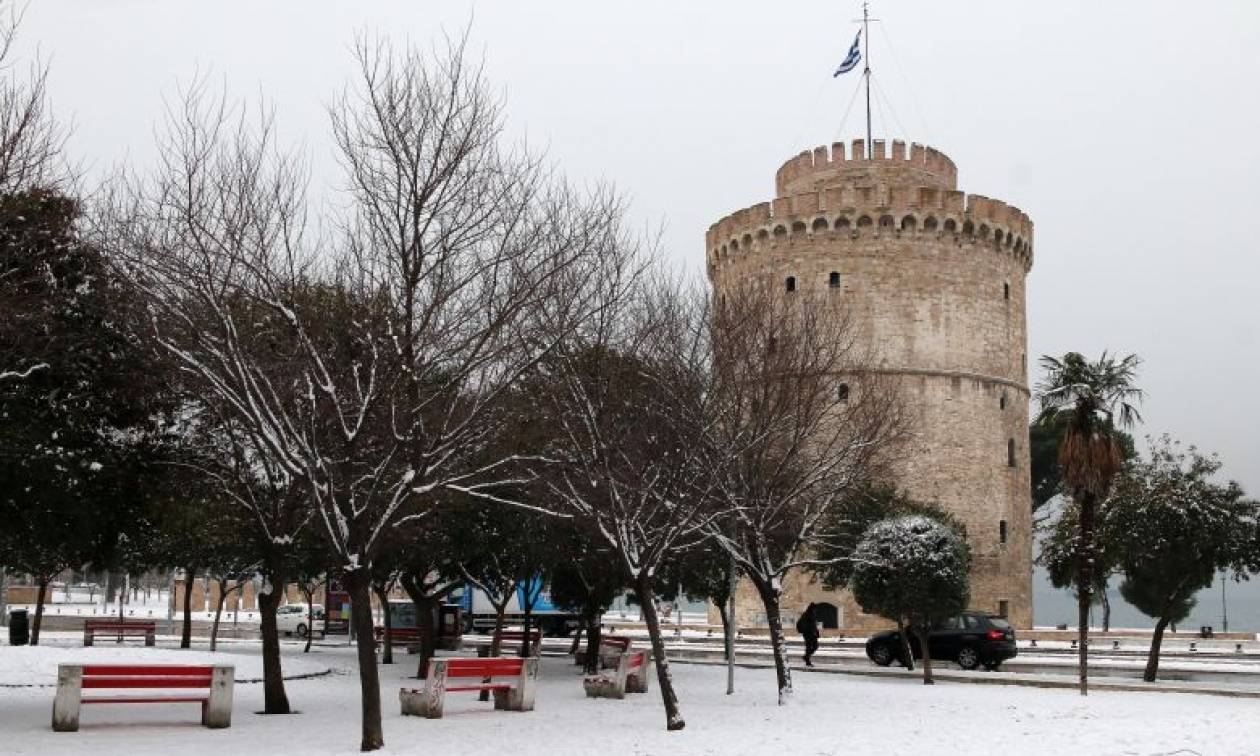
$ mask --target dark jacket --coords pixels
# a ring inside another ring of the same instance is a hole
[[[818,636],[819,633],[813,605],[810,605],[800,616],[796,623],[796,630],[803,636]]]

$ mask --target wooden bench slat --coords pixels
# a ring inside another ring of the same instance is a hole
[[[494,677],[517,676],[522,672],[520,667],[513,668],[493,667],[483,666],[481,667],[465,667],[452,669],[448,668],[447,677],[454,678]]]
[[[491,684],[487,685],[465,686],[449,686],[445,688],[446,692],[464,692],[488,690],[510,690],[515,686],[503,684]]]
[[[111,630],[124,629],[155,629],[155,623],[137,622],[126,622],[122,623],[116,622],[109,622],[86,620],[84,626],[94,629],[107,629]]]
[[[121,697],[109,696],[107,697],[82,697],[81,704],[120,704],[175,703],[205,703],[209,697],[160,696],[148,697]]]
[[[454,670],[462,670],[476,668],[493,668],[519,672],[523,664],[524,660],[519,657],[511,656],[505,657],[454,658],[445,660],[448,668]]]
[[[82,688],[87,689],[114,689],[171,688],[210,688],[212,678],[208,676],[200,677],[151,677],[98,676],[96,677],[83,677]]]
[[[206,665],[84,665],[83,670],[84,677],[106,675],[148,676],[153,675],[161,676],[212,675],[214,667]]]
[[[155,633],[156,627],[152,625],[113,625],[85,624],[84,629],[89,632],[105,634],[136,634],[140,633],[147,634],[151,634]]]

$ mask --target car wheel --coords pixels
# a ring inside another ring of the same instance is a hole
[[[976,649],[967,645],[959,651],[957,661],[960,667],[965,670],[973,670],[977,668],[980,662],[979,655]]]
[[[307,626],[304,624],[298,624],[295,630],[297,636],[301,638],[305,638],[307,636],[308,632]]]
[[[890,666],[894,659],[894,654],[887,644],[881,644],[874,647],[871,652],[871,659],[878,665],[884,667]]]

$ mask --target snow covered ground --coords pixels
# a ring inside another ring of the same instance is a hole
[[[122,662],[145,664],[233,664],[237,680],[259,680],[263,675],[260,648],[257,643],[239,644],[221,644],[219,652],[211,654],[204,646],[185,650],[174,647],[147,648],[133,640],[119,647],[110,641],[98,641],[94,647],[82,647],[81,633],[45,639],[40,646],[11,647],[6,645],[0,646],[0,686],[55,687],[58,663],[104,664]],[[285,658],[284,671],[286,676],[306,676],[328,671],[330,667],[326,659],[314,654],[305,655],[298,653]]]
[[[717,666],[675,665],[674,672],[688,726],[683,732],[667,733],[654,679],[651,693],[622,701],[585,699],[577,670],[564,658],[544,658],[536,711],[529,713],[496,712],[470,694],[452,694],[445,719],[437,721],[400,717],[396,691],[414,671],[414,657],[400,654],[400,664],[382,668],[387,754],[587,754],[592,752],[681,756],[717,754],[949,754],[966,752],[1024,754],[1260,754],[1260,717],[1256,700],[1159,693],[1097,693],[1084,700],[1072,691],[953,683],[924,687],[914,678],[892,680],[797,672],[795,700],[787,707],[776,707],[772,670],[738,669],[738,694],[724,696],[725,670]],[[233,728],[217,731],[201,729],[195,705],[85,707],[79,733],[52,733],[49,724],[53,687],[0,688],[0,752],[7,754],[234,754],[300,753],[319,755],[358,752],[358,684],[352,650],[343,646],[316,647],[305,659],[296,645],[285,646],[286,674],[329,668],[334,674],[288,682],[289,697],[300,714],[284,717],[258,717],[263,691],[258,683],[237,684]],[[26,679],[49,685],[57,662],[98,657],[125,660],[204,662],[217,658],[237,665],[239,679],[257,676],[257,644],[238,643],[215,655],[199,650],[57,646],[38,649],[0,647],[0,680]]]

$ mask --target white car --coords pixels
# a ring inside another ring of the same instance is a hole
[[[311,630],[310,623],[311,614],[306,603],[293,603],[282,606],[277,609],[277,626],[279,633],[286,635],[295,635],[304,639]],[[313,614],[315,621],[315,627],[318,632],[320,622],[324,617],[324,607],[316,603],[313,607]]]

